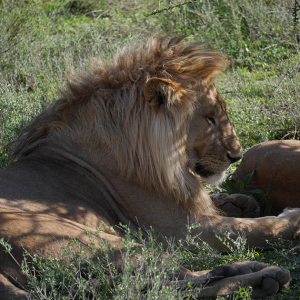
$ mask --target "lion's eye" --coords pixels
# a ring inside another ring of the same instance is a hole
[[[208,123],[211,124],[215,124],[216,123],[214,118],[208,117],[207,116]]]

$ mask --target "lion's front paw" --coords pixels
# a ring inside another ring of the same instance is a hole
[[[213,282],[208,284],[208,289],[206,293],[210,294],[213,291],[217,291],[217,295],[222,296],[228,295],[239,289],[239,287],[245,287],[250,286],[254,289],[250,298],[257,298],[264,297],[276,294],[280,289],[287,288],[290,282],[291,278],[289,271],[276,266],[269,267],[265,264],[258,262],[245,261],[245,262],[236,263],[231,265],[227,265],[221,266],[213,270],[206,274],[207,277],[210,277]],[[204,292],[203,296],[207,296]]]
[[[227,217],[239,217],[252,218],[260,216],[260,208],[257,202],[253,197],[249,195],[239,194],[234,194],[230,195],[226,194],[212,194],[210,196],[215,205],[224,212]]]

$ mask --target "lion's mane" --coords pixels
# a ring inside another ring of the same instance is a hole
[[[124,49],[114,57],[113,63],[105,62],[99,59],[92,61],[89,72],[72,73],[67,79],[67,87],[62,93],[62,98],[56,101],[25,128],[21,132],[15,143],[14,157],[25,156],[41,145],[49,143],[72,152],[88,161],[95,166],[101,168],[104,157],[114,157],[116,170],[123,177],[134,182],[147,189],[156,191],[167,199],[174,199],[193,211],[197,205],[198,210],[207,213],[215,213],[204,197],[203,190],[200,179],[187,169],[188,159],[185,150],[188,119],[193,112],[193,102],[188,96],[195,85],[204,80],[208,82],[213,81],[213,77],[228,64],[228,60],[217,52],[203,49],[200,43],[181,43],[184,37],[174,38],[168,41],[167,37],[153,37],[145,44],[136,43],[132,46]],[[170,79],[180,85],[186,99],[179,109],[169,108],[163,111],[155,112],[151,109],[143,96],[143,88],[148,79],[153,77]]]

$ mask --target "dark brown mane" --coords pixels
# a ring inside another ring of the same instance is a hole
[[[62,92],[62,98],[54,102],[49,108],[45,110],[30,124],[22,130],[18,138],[14,141],[15,147],[14,158],[27,155],[43,143],[48,143],[67,150],[99,166],[100,162],[99,150],[106,152],[114,157],[119,174],[125,178],[132,180],[151,190],[155,190],[184,202],[189,201],[202,185],[196,178],[192,178],[186,166],[188,158],[183,148],[175,148],[185,144],[186,126],[184,121],[193,108],[186,103],[185,108],[178,111],[155,114],[149,107],[143,96],[143,87],[148,80],[153,77],[169,79],[179,84],[186,93],[191,92],[196,84],[210,80],[228,64],[228,59],[215,51],[202,49],[202,45],[198,43],[181,44],[185,37],[174,38],[169,41],[164,37],[153,37],[145,44],[140,43],[124,49],[117,54],[112,64],[98,60],[93,60],[89,72],[73,73],[67,80],[67,89]],[[182,126],[177,126],[179,119]]]
[[[135,44],[129,48],[125,48],[116,55],[112,64],[98,60],[93,60],[89,72],[75,73],[71,74],[71,79],[67,77],[67,89],[61,92],[63,97],[62,99],[55,101],[53,105],[46,110],[31,123],[21,131],[20,135],[13,143],[16,145],[14,153],[14,157],[23,155],[39,144],[39,142],[47,137],[51,128],[55,126],[58,122],[64,122],[68,117],[66,114],[70,113],[70,109],[74,110],[82,103],[91,99],[97,90],[105,89],[118,90],[127,90],[129,85],[142,86],[150,77],[170,78],[174,81],[179,83],[184,87],[188,87],[203,79],[207,79],[215,75],[228,65],[228,61],[225,57],[214,51],[202,49],[202,43],[193,43],[181,44],[185,37],[175,37],[168,41],[168,37],[153,37],[145,44]]]

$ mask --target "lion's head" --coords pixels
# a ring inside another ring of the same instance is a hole
[[[26,155],[42,144],[54,144],[58,147],[63,148],[81,157],[100,169],[108,169],[147,189],[156,191],[166,199],[174,200],[193,210],[196,204],[201,211],[209,206],[203,199],[203,188],[201,183],[203,179],[212,183],[218,183],[223,177],[225,171],[231,163],[241,158],[242,148],[226,113],[226,106],[214,85],[214,76],[227,66],[228,60],[217,52],[202,49],[199,43],[181,44],[182,38],[174,38],[169,41],[165,38],[156,37],[150,39],[146,45],[135,45],[122,51],[116,56],[112,64],[97,60],[93,62],[92,70],[85,73],[71,75],[72,79],[68,81],[68,87],[63,93],[63,98],[57,101],[21,132],[15,152],[15,156]]]

